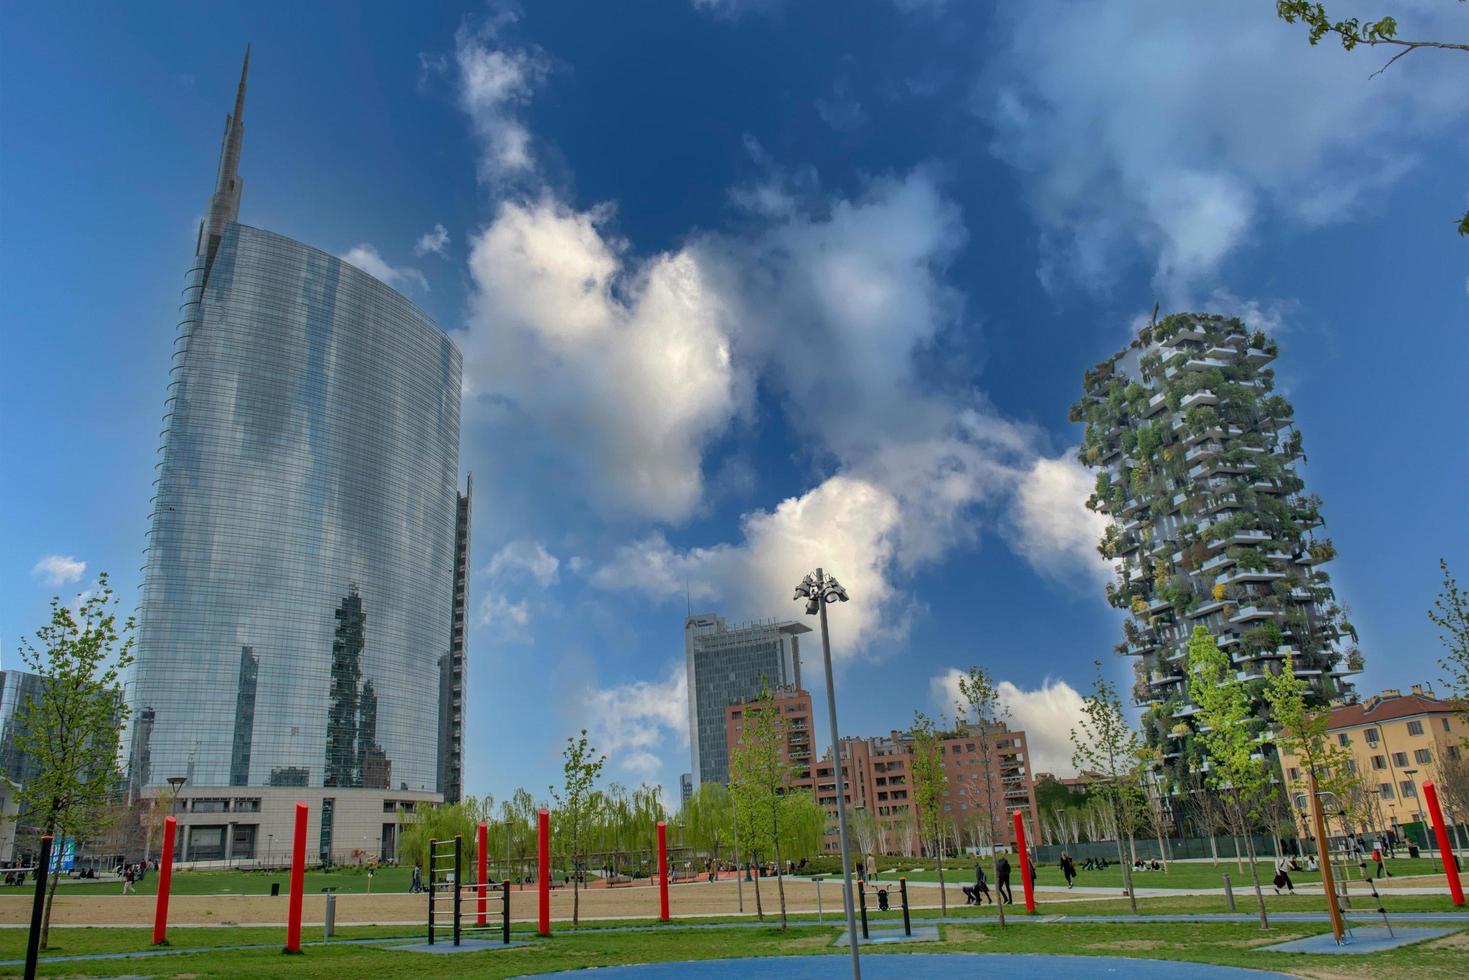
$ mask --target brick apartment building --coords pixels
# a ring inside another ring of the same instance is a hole
[[[916,853],[911,771],[913,753],[910,735],[894,730],[887,736],[842,739],[844,788],[849,815],[859,808],[875,815],[879,829],[878,849],[886,853]],[[944,808],[957,827],[963,846],[984,842],[984,771],[978,731],[955,731],[942,738],[941,745],[949,782]],[[808,691],[789,688],[774,693],[774,702],[786,724],[785,759],[796,771],[790,788],[811,790],[834,821],[836,810],[836,791],[830,752],[815,757],[812,746],[812,703]],[[994,839],[1001,844],[1014,845],[1013,811],[1025,812],[1028,828],[1035,828],[1037,812],[1025,733],[1001,727],[989,733],[996,745],[997,771],[987,775],[1003,795],[1004,825],[995,827]],[[726,708],[726,739],[731,754],[742,733],[747,702]],[[827,839],[827,850],[837,850],[837,838],[834,832]]]

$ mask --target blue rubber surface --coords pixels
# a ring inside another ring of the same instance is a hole
[[[1048,980],[1082,980],[1102,976],[1126,977],[1130,980],[1159,980],[1182,977],[1221,980],[1286,976],[1278,973],[1202,964],[1114,957],[944,953],[940,954],[891,954],[863,956],[862,969],[864,980],[956,980],[973,977],[1044,977]],[[730,959],[608,967],[595,970],[595,980],[681,980],[692,976],[704,980],[833,980],[850,976],[850,959],[844,955],[825,955]],[[540,978],[571,978],[589,980],[585,969],[536,975]]]

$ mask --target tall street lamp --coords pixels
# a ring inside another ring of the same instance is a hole
[[[841,758],[826,607],[834,601],[846,602],[850,598],[844,588],[832,577],[825,575],[820,567],[807,575],[795,589],[794,600],[805,600],[807,615],[819,614],[827,695],[838,818],[838,829],[844,882],[843,899],[853,976],[854,980],[860,980],[860,962],[853,899],[853,887]]]

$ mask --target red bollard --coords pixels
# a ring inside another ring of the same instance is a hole
[[[302,912],[304,895],[304,874],[306,855],[308,808],[306,803],[298,801],[296,805],[293,850],[287,930],[287,940],[284,952],[297,955],[302,952],[300,944]]]
[[[1451,847],[1434,781],[1426,781],[1422,784],[1427,808],[1434,827],[1439,848],[1448,881],[1453,902],[1457,906],[1465,905],[1465,900],[1455,857]]]
[[[487,890],[488,856],[487,825],[481,821],[477,828],[477,862],[479,887],[478,894],[477,925],[482,926],[487,924]]]
[[[539,866],[538,895],[539,910],[538,915],[538,931],[541,936],[550,936],[550,849],[549,845],[550,829],[549,812],[542,808],[538,814],[538,862]]]
[[[660,920],[666,922],[670,920],[669,890],[667,855],[666,826],[664,821],[658,821],[657,827],[658,870],[660,899]]]
[[[176,817],[169,816],[165,818],[157,891],[153,940],[153,945],[167,945],[166,937],[171,879],[172,863],[176,830]]]
[[[1033,884],[1030,873],[1030,863],[1021,812],[1014,812],[1014,821],[1020,869],[1026,908],[1027,913],[1033,914],[1036,910]]]

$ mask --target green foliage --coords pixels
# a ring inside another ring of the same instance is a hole
[[[1239,681],[1227,655],[1220,651],[1212,635],[1202,626],[1196,626],[1188,644],[1188,683],[1190,696],[1197,708],[1195,737],[1206,751],[1209,764],[1208,783],[1225,797],[1233,811],[1236,827],[1246,830],[1259,816],[1261,805],[1271,788],[1270,773],[1264,760],[1257,735],[1262,725],[1255,712],[1256,701],[1247,685]],[[1254,863],[1253,842],[1245,833],[1262,927],[1267,925],[1264,900]]]
[[[739,838],[744,852],[757,861],[772,857],[776,865],[781,929],[788,928],[782,868],[785,819],[789,805],[785,798],[794,770],[784,759],[785,723],[769,689],[765,687],[754,705],[745,709],[743,729],[730,759],[730,787],[739,815]]]
[[[913,786],[913,798],[918,819],[920,836],[928,843],[937,861],[942,882],[944,843],[948,830],[948,822],[944,813],[944,802],[948,788],[948,778],[943,757],[943,745],[932,720],[921,712],[916,712],[910,733],[912,738],[912,758],[910,769]],[[941,907],[946,911],[946,897],[941,891]]]
[[[398,852],[403,862],[420,865],[426,883],[429,876],[429,840],[450,841],[457,835],[463,839],[461,857],[465,869],[475,868],[477,857],[477,824],[488,819],[492,799],[467,797],[459,803],[438,805],[421,804],[411,813],[400,811]]]
[[[84,595],[75,614],[57,597],[52,597],[50,622],[36,631],[39,648],[24,637],[19,644],[23,661],[41,678],[40,699],[28,696],[16,714],[16,748],[39,763],[39,773],[18,790],[20,810],[45,833],[61,840],[86,841],[96,836],[109,822],[108,806],[111,790],[122,781],[118,766],[120,732],[128,716],[119,685],[120,674],[132,662],[135,622],[130,616],[118,627],[117,604],[106,573],[102,573],[95,591]],[[59,870],[48,885],[40,945],[45,949]]]
[[[1299,758],[1305,771],[1316,777],[1319,788],[1333,793],[1338,800],[1346,800],[1361,781],[1348,764],[1354,756],[1328,736],[1331,711],[1329,706],[1314,707],[1309,702],[1309,685],[1294,674],[1294,657],[1287,655],[1281,673],[1270,678],[1264,693],[1275,728],[1275,744],[1283,752]]]
[[[1451,696],[1465,706],[1463,713],[1469,719],[1469,592],[1460,589],[1445,559],[1441,558],[1439,563],[1443,579],[1443,588],[1428,613],[1430,619],[1441,631],[1440,638],[1447,655],[1439,660]]]
[[[569,737],[564,751],[563,784],[559,790],[554,786],[549,789],[556,804],[553,821],[562,845],[576,870],[583,869],[588,843],[589,818],[592,813],[592,791],[606,761],[605,755],[599,755],[589,742],[587,732],[584,728],[577,737]],[[579,923],[579,874],[573,874],[573,927]]]
[[[1099,777],[1089,787],[1090,792],[1104,802],[1116,830],[1118,859],[1123,868],[1125,889],[1136,912],[1136,897],[1132,886],[1130,868],[1123,851],[1122,840],[1138,826],[1143,807],[1138,785],[1138,763],[1144,751],[1142,740],[1128,723],[1114,684],[1105,678],[1100,661],[1095,661],[1096,673],[1091,693],[1083,697],[1083,714],[1069,734],[1073,745],[1073,765],[1082,773],[1096,773]]]

